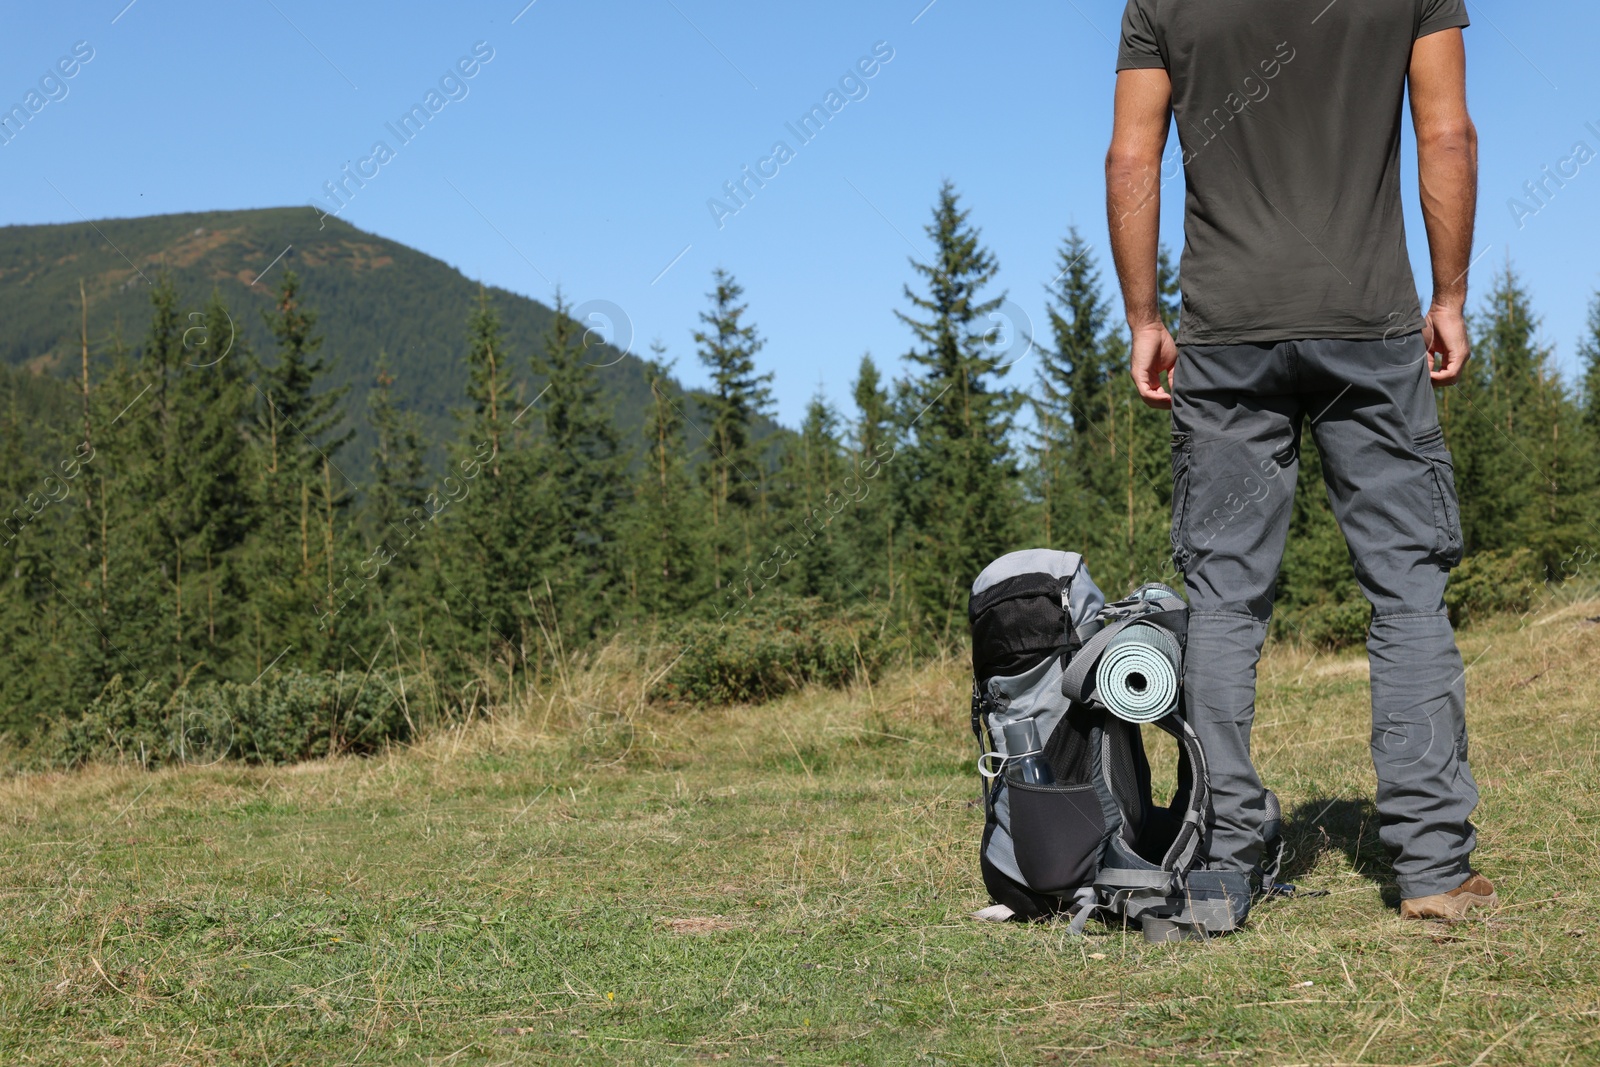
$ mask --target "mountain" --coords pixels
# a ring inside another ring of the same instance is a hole
[[[345,416],[358,435],[344,451],[361,468],[370,454],[365,399],[381,349],[387,353],[397,403],[418,415],[424,434],[436,448],[456,434],[452,410],[463,405],[466,371],[463,356],[467,315],[480,286],[443,261],[305,207],[175,214],[94,222],[0,227],[0,318],[8,326],[0,340],[0,363],[58,377],[78,374],[80,363],[80,279],[88,299],[88,331],[94,355],[109,353],[117,336],[131,349],[138,346],[148,324],[150,283],[164,270],[178,287],[184,312],[200,312],[214,289],[223,297],[240,335],[270,363],[275,348],[262,317],[286,268],[301,276],[304,301],[318,313],[329,387],[350,386]],[[503,321],[512,370],[528,402],[539,392],[526,363],[553,318],[548,305],[492,286],[488,291]],[[642,419],[650,395],[642,361],[632,355],[597,345],[591,357],[625,440]],[[686,410],[700,422],[692,394]]]

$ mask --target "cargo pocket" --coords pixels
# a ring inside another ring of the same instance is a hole
[[[1170,536],[1172,561],[1179,571],[1186,571],[1189,559],[1184,532],[1188,502],[1191,453],[1191,437],[1188,433],[1174,432],[1171,438],[1171,461],[1173,486],[1171,531]]]
[[[1065,893],[1092,883],[1104,834],[1104,817],[1094,785],[1068,787],[1027,785],[1008,781],[1011,834],[1018,868],[1029,888],[1042,893]]]
[[[1431,480],[1430,486],[1435,534],[1434,555],[1443,567],[1452,568],[1461,562],[1463,551],[1463,540],[1458,497],[1454,480],[1452,459],[1444,440],[1442,428],[1436,427],[1414,438],[1415,447],[1428,463]]]

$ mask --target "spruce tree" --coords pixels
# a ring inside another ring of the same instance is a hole
[[[506,658],[515,665],[537,660],[538,629],[530,617],[535,586],[543,600],[540,559],[547,550],[531,534],[549,520],[545,513],[552,504],[538,478],[536,459],[531,455],[535,408],[545,399],[540,394],[511,411],[510,352],[504,340],[500,316],[483,289],[468,316],[465,351],[467,408],[457,411],[462,437],[452,448],[450,476],[407,530],[410,543],[435,565],[427,569],[426,599],[442,608],[428,624],[437,642],[463,671],[487,658]],[[448,537],[439,527],[450,526]]]
[[[786,489],[782,520],[775,534],[777,544],[788,551],[789,562],[779,554],[781,584],[799,595],[821,597],[838,604],[848,598],[856,582],[843,525],[837,521],[851,504],[844,482],[848,467],[841,435],[841,420],[820,389],[808,403],[799,433],[786,442],[780,472]]]
[[[467,395],[471,404],[467,432],[474,441],[486,444],[491,454],[497,458],[490,462],[490,475],[498,477],[502,438],[508,424],[514,416],[506,410],[507,399],[511,394],[511,380],[500,318],[490,302],[486,288],[480,286],[477,301],[470,314],[468,322],[467,361],[468,376]]]
[[[621,570],[619,538],[622,506],[628,495],[625,457],[621,454],[609,407],[586,355],[582,327],[570,317],[570,306],[557,290],[553,318],[543,343],[530,360],[535,378],[544,382],[539,401],[530,412],[539,429],[531,450],[536,490],[546,505],[539,513],[537,526],[522,533],[533,542],[545,601],[553,597],[558,622],[583,640],[593,636],[618,607],[612,575]]]
[[[351,435],[342,430],[344,388],[322,389],[328,366],[320,353],[323,339],[316,329],[317,315],[301,301],[298,277],[290,270],[277,290],[274,308],[264,316],[277,346],[271,363],[257,365],[255,426],[256,504],[261,518],[251,539],[249,567],[255,592],[250,628],[253,658],[264,670],[277,657],[302,668],[338,665],[348,642],[339,635],[360,619],[360,612],[346,613],[347,606],[363,596],[365,583],[349,573],[353,548],[347,541],[349,524],[346,513],[354,486],[330,457]]]
[[[753,590],[753,580],[734,581],[735,575],[754,565],[755,524],[765,519],[765,463],[754,437],[758,422],[770,416],[772,408],[771,373],[757,373],[755,357],[764,344],[754,324],[746,321],[748,306],[740,302],[744,292],[732,275],[720,268],[714,272],[714,290],[707,295],[712,307],[699,316],[705,328],[692,334],[701,360],[711,374],[709,453],[700,473],[709,497],[714,581],[718,590],[738,586],[737,593],[748,596]]]
[[[349,440],[354,431],[339,432],[347,387],[320,388],[328,368],[321,351],[323,339],[316,331],[317,314],[303,304],[298,276],[291,270],[286,272],[277,292],[274,310],[263,315],[276,342],[275,362],[262,370],[260,389],[266,401],[264,416],[276,449],[269,459],[275,469],[314,474],[320,469],[322,456],[333,454]]]
[[[378,368],[370,394],[366,394],[366,418],[373,429],[373,458],[371,462],[371,490],[365,505],[372,540],[381,544],[396,544],[406,538],[400,525],[427,497],[427,465],[422,458],[422,441],[414,414],[396,407],[394,400],[395,375],[389,372],[389,354],[378,350]]]
[[[1586,331],[1578,346],[1579,357],[1582,362],[1582,400],[1583,420],[1593,447],[1600,448],[1600,292],[1596,292],[1590,303]]]
[[[628,584],[631,597],[643,615],[657,617],[679,615],[707,602],[711,592],[706,571],[703,509],[689,474],[684,418],[670,378],[672,363],[667,360],[665,347],[658,342],[652,346],[653,359],[644,361],[651,399],[643,429],[643,461],[639,466],[628,533]]]
[[[1590,514],[1594,494],[1593,445],[1586,438],[1582,408],[1554,368],[1551,350],[1537,340],[1539,320],[1517,273],[1508,261],[1473,319],[1475,353],[1459,386],[1441,396],[1460,498],[1465,545],[1468,551],[1531,549],[1548,572],[1555,573],[1570,550],[1593,537]]]
[[[1115,420],[1110,418],[1110,386],[1116,370],[1107,347],[1110,310],[1092,251],[1073,226],[1058,253],[1059,273],[1047,290],[1050,297],[1046,312],[1054,347],[1039,347],[1033,403],[1033,488],[1042,505],[1042,532],[1046,545],[1067,545],[1103,564],[1102,534],[1107,528],[1102,518],[1111,507],[1110,490],[1120,483],[1114,468]]]
[[[982,293],[999,271],[995,258],[982,244],[951,182],[942,185],[931,223],[924,230],[935,245],[931,263],[912,258],[913,271],[924,280],[925,293],[904,288],[913,312],[896,314],[910,329],[917,344],[906,354],[912,370],[899,397],[905,450],[905,476],[896,480],[907,528],[906,576],[913,609],[924,626],[948,640],[958,632],[969,583],[992,558],[1015,547],[1018,471],[1007,440],[1019,398],[996,382],[1010,368],[994,365],[984,344],[988,316],[1002,305],[1003,295],[985,298]]]
[[[220,296],[214,291],[204,311],[189,317],[193,324],[181,334],[182,356],[169,384],[170,437],[167,449],[167,503],[164,509],[176,550],[174,566],[192,576],[187,590],[189,614],[181,635],[191,661],[213,673],[233,662],[235,641],[243,640],[247,595],[241,549],[259,517],[245,445],[253,398],[247,374],[251,353]]]
[[[892,595],[895,576],[894,538],[897,518],[894,485],[900,470],[896,465],[897,445],[894,405],[871,355],[862,355],[852,392],[857,414],[851,435],[851,468],[845,488],[852,503],[846,513],[844,528],[850,538],[852,562],[859,577],[860,592],[870,598]]]

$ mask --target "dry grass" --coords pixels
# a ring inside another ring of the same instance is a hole
[[[1360,659],[1275,647],[1263,662],[1255,747],[1264,777],[1290,809],[1295,877],[1330,896],[1261,906],[1246,934],[1201,945],[1154,946],[1112,930],[1072,939],[1061,926],[991,926],[966,917],[985,902],[975,863],[979,810],[963,663],[953,658],[846,692],[813,691],[764,707],[667,714],[642,703],[650,659],[615,645],[543,689],[508,690],[491,681],[471,722],[375,759],[325,761],[277,770],[225,766],[146,773],[108,767],[1,782],[0,1055],[15,1063],[557,1062],[1538,1064],[1600,1061],[1597,774],[1600,638],[1598,602],[1465,633],[1474,768],[1482,790],[1479,863],[1498,882],[1506,905],[1488,920],[1452,926],[1402,923],[1383,898],[1391,889],[1372,818],[1365,671]]]

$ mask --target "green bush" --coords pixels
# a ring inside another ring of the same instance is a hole
[[[1489,551],[1470,555],[1454,570],[1445,597],[1452,624],[1464,627],[1496,614],[1522,614],[1529,610],[1542,589],[1537,559],[1531,549],[1519,548],[1507,553]]]
[[[651,690],[651,700],[699,705],[763,702],[812,683],[838,687],[881,666],[891,651],[880,613],[867,608],[829,608],[817,600],[772,594],[754,598],[742,612],[719,621],[691,621],[670,635],[671,645],[684,649],[664,676]]]
[[[118,674],[81,714],[54,721],[34,745],[35,762],[51,767],[76,766],[94,760],[136,763],[147,768],[177,763],[207,764],[230,758],[258,764],[282,764],[339,753],[367,754],[410,735],[411,726],[399,702],[395,679],[377,674],[308,673],[290,668],[248,685],[234,682],[209,683],[172,692],[152,682],[130,688]]]
[[[1280,615],[1277,625],[1278,634],[1285,639],[1317,648],[1335,650],[1350,647],[1364,642],[1370,624],[1371,612],[1370,603],[1363,597],[1358,595],[1350,599],[1324,601]]]

